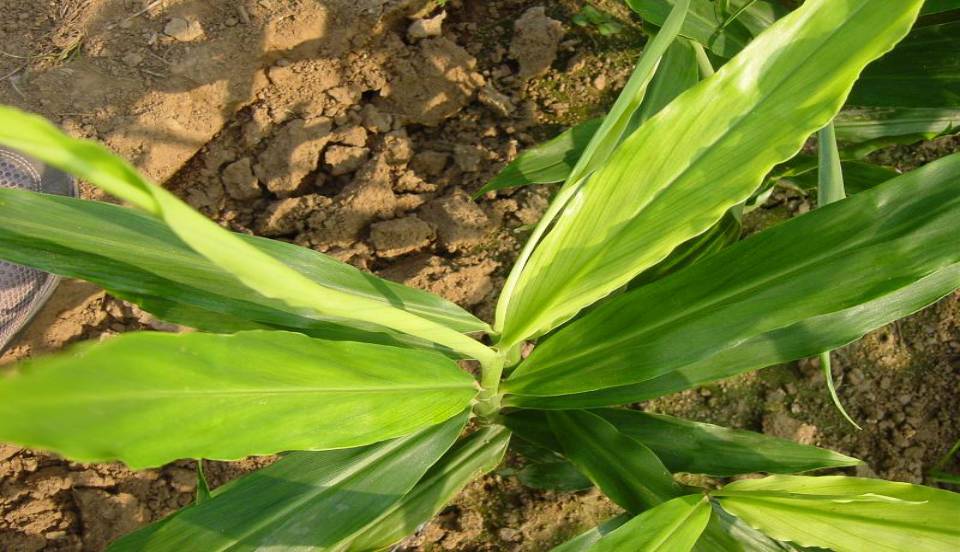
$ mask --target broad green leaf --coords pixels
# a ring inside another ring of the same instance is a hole
[[[936,25],[915,28],[894,50],[869,66],[855,85],[849,100],[852,105],[882,107],[947,108],[960,108],[960,49],[960,20]]]
[[[476,395],[475,381],[454,362],[436,353],[369,344],[324,341],[293,333],[253,331],[231,335],[138,333],[121,335],[101,344],[84,344],[60,355],[27,362],[19,375],[0,383],[0,440],[50,450],[82,462],[120,460],[133,468],[151,467],[182,458],[229,460],[287,450],[317,450],[358,446],[403,435],[447,419],[463,410]]]
[[[673,480],[670,473],[650,449],[620,432],[605,420],[588,411],[547,412],[549,425],[566,456],[612,500],[630,512],[637,513],[680,495],[680,488]]]
[[[712,357],[674,370],[664,375],[636,384],[613,387],[598,391],[551,397],[508,395],[503,402],[504,406],[544,409],[590,408],[639,402],[685,390],[747,371],[816,355],[819,348],[835,349],[856,340],[869,331],[915,313],[960,287],[960,263],[956,263],[884,297],[836,312],[812,318],[747,340],[734,348],[723,351]]]
[[[605,419],[624,434],[650,448],[671,472],[689,472],[723,477],[756,472],[777,473],[795,473],[818,469],[845,467],[860,464],[857,460],[832,451],[748,431],[730,429],[719,426],[633,410],[608,408],[591,411]]]
[[[763,0],[730,0],[729,5],[729,13],[718,12],[715,8],[715,2],[710,0],[693,0],[687,17],[680,32],[681,36],[695,40],[709,49],[715,54],[724,58],[731,58],[778,18],[786,14],[787,10],[776,3]],[[662,25],[675,0],[627,0],[627,4],[644,19],[656,25]],[[730,16],[737,14],[736,18],[727,22]]]
[[[186,508],[159,522],[114,542],[108,549],[112,552],[150,550],[154,551],[215,550],[312,549],[330,550],[347,545],[351,535],[382,515],[414,487],[427,471],[454,443],[464,426],[469,414],[465,411],[458,416],[409,436],[360,448],[319,452],[292,452],[272,465],[216,489],[211,499],[201,504]]]
[[[490,191],[533,184],[552,184],[566,180],[587,145],[602,123],[602,118],[588,120],[569,129],[552,139],[522,152],[495,177],[474,194],[475,199]]]
[[[353,294],[334,285],[321,284],[279,261],[271,255],[212,222],[164,189],[148,182],[127,163],[97,143],[73,139],[42,118],[0,105],[0,144],[19,150],[57,168],[89,181],[111,194],[128,202],[167,224],[184,243],[257,293],[286,304],[293,313],[309,312],[383,326],[442,345],[484,362],[489,362],[495,357],[492,350],[453,329],[398,308],[379,299]]]
[[[501,427],[487,427],[472,434],[459,442],[436,463],[411,490],[376,519],[371,521],[352,538],[345,550],[364,551],[384,549],[416,531],[419,526],[433,517],[458,493],[473,480],[497,467],[505,454],[510,437],[510,432]]]
[[[880,142],[908,143],[923,140],[930,140],[941,135],[954,133],[960,130],[960,109],[932,108],[854,108],[841,111],[835,120],[838,141],[847,143]]]
[[[823,477],[773,476],[762,479],[744,480],[733,483],[716,493],[721,506],[729,512],[776,539],[794,542],[802,546],[817,546],[841,552],[880,551],[900,552],[904,550],[929,551],[960,550],[960,530],[956,517],[960,509],[960,494],[921,486],[886,481],[836,476]]]
[[[0,190],[0,258],[61,275],[91,281],[119,296],[126,297],[163,319],[209,331],[225,331],[233,318],[236,329],[252,329],[259,325],[292,329],[333,337],[342,333],[356,339],[345,325],[368,331],[390,332],[386,328],[343,318],[328,318],[310,311],[292,312],[283,302],[254,293],[237,278],[187,246],[162,222],[133,210],[109,204],[15,190]],[[462,332],[486,331],[487,325],[450,302],[431,294],[384,280],[309,249],[274,240],[235,234],[238,239],[269,255],[313,281],[385,305],[392,305]]]
[[[631,519],[628,514],[621,514],[621,515],[611,518],[599,525],[556,547],[551,550],[551,552],[588,552],[601,538],[622,525]]]
[[[569,492],[584,490],[593,487],[593,482],[585,476],[570,462],[561,461],[559,462],[535,463],[527,465],[517,473],[517,477],[524,486],[536,489]]]
[[[711,506],[708,498],[703,495],[688,495],[672,499],[642,513],[615,530],[604,536],[591,548],[591,552],[617,552],[627,550],[650,552],[690,552],[709,522],[711,515]]]
[[[745,371],[809,356],[847,344],[868,331],[924,307],[960,287],[960,231],[955,223],[960,215],[960,154],[950,155],[871,190],[772,227],[668,277],[612,299],[550,336],[516,369],[503,387],[510,394],[531,396],[569,395],[562,402],[506,397],[507,405],[543,408],[577,408],[633,402]]]
[[[511,291],[500,300],[506,311],[500,346],[505,348],[544,333],[573,317],[578,311],[624,285],[635,276],[665,258],[675,247],[709,229],[732,207],[746,200],[773,166],[795,155],[809,135],[833,119],[863,66],[891,48],[908,31],[922,2],[918,0],[902,1],[893,5],[875,0],[813,0],[778,21],[714,75],[678,97],[624,141],[615,155],[583,185],[576,188],[551,230],[540,241]],[[815,64],[809,58],[829,51],[843,51],[843,55],[821,55]]]

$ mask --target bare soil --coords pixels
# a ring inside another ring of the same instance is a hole
[[[490,320],[499,288],[519,248],[547,205],[550,191],[542,186],[488,195],[476,203],[468,197],[519,151],[571,124],[602,112],[621,89],[643,40],[637,24],[618,1],[595,2],[625,23],[623,32],[610,38],[569,23],[584,3],[578,0],[466,2],[450,0],[442,10],[428,0],[47,0],[36,2],[0,0],[0,102],[41,113],[74,135],[102,141],[147,174],[226,227],[305,245],[394,280],[440,294]],[[835,354],[834,377],[845,405],[865,429],[857,433],[833,410],[815,359],[772,368],[651,402],[646,408],[764,432],[851,453],[867,462],[856,474],[917,482],[959,436],[960,296],[955,295],[914,316],[873,333]],[[195,488],[194,462],[178,462],[156,470],[132,472],[117,464],[81,465],[41,452],[0,444],[0,550],[101,550],[112,540],[191,502]],[[597,492],[559,493],[527,490],[506,470],[478,480],[402,548],[406,550],[544,550],[618,511]],[[7,370],[18,359],[54,351],[75,342],[135,330],[178,330],[86,283],[67,281],[23,337],[0,360]],[[954,139],[884,151],[884,161],[908,169],[960,148]],[[810,209],[808,197],[780,191],[750,220],[754,230]],[[235,463],[205,463],[214,486],[273,461],[257,458]],[[111,200],[84,184],[85,198]],[[419,21],[445,12],[443,23]]]

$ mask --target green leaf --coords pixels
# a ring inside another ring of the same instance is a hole
[[[110,552],[152,550],[159,551],[205,550],[320,549],[328,550],[346,545],[354,533],[381,516],[414,487],[428,469],[451,447],[463,428],[469,413],[465,411],[444,423],[427,428],[413,435],[365,447],[321,452],[293,452],[267,467],[216,489],[211,500],[182,510],[159,522],[114,542],[109,548]]]
[[[520,253],[501,291],[496,310],[494,330],[498,333],[503,332],[511,302],[516,294],[528,263],[545,232],[591,174],[598,169],[605,166],[627,134],[632,132],[647,89],[664,54],[676,37],[690,0],[679,0],[667,19],[662,30],[646,44],[637,65],[623,90],[584,150],[560,191],[555,197]],[[502,349],[507,350],[520,341],[501,341]]]
[[[709,49],[715,54],[724,58],[731,58],[777,19],[786,14],[787,10],[775,3],[762,0],[730,0],[729,7],[730,12],[742,12],[724,27],[728,15],[715,9],[715,2],[708,0],[693,0],[687,17],[680,32],[681,36],[695,40]],[[627,4],[644,19],[656,25],[661,26],[675,1],[671,0],[627,0]]]
[[[834,126],[832,122],[818,132],[818,180],[817,195],[818,207],[841,200],[846,197],[843,174]],[[831,364],[830,351],[824,351],[819,355],[821,366],[830,396],[835,407],[850,424],[857,430],[861,429],[843,407],[834,385]]]
[[[588,552],[601,538],[622,525],[632,518],[627,514],[621,514],[621,515],[611,518],[599,525],[552,549],[551,552]]]
[[[835,123],[838,141],[849,143],[880,142],[881,145],[887,143],[908,143],[935,138],[939,136],[960,131],[960,109],[928,108],[855,108],[844,110],[838,114]]]
[[[0,221],[0,258],[64,276],[89,280],[167,320],[209,331],[255,328],[259,325],[292,329],[325,337],[344,335],[354,340],[361,333],[340,327],[346,325],[360,330],[390,333],[386,328],[349,319],[327,317],[308,311],[293,312],[284,302],[255,293],[231,274],[186,246],[164,223],[133,210],[109,204],[3,188],[0,192],[0,206],[5,214]],[[488,326],[459,307],[435,295],[378,278],[315,251],[279,241],[237,234],[237,239],[269,255],[313,281],[388,306],[394,306],[463,332],[485,331]]]
[[[749,370],[806,357],[847,344],[876,327],[910,314],[960,287],[960,254],[956,221],[960,215],[960,154],[950,155],[871,190],[772,227],[668,277],[612,299],[550,336],[516,369],[503,387],[509,394],[531,396],[568,395],[560,402],[507,396],[504,404],[532,408],[571,408],[620,404],[657,396]]]
[[[122,461],[134,469],[155,466],[181,458],[229,460],[287,450],[317,450],[358,446],[404,435],[428,425],[439,423],[462,411],[476,395],[475,381],[453,361],[435,353],[369,344],[323,341],[292,333],[254,331],[232,335],[139,333],[121,335],[101,344],[84,344],[60,355],[27,362],[22,374],[0,383],[0,440],[55,451],[79,462]]]
[[[195,496],[195,503],[199,504],[208,500],[211,498],[211,492],[204,472],[202,459],[198,459],[196,467],[197,479],[197,484]]]
[[[73,139],[42,118],[0,105],[0,144],[19,150],[57,168],[91,182],[111,194],[130,203],[167,224],[180,240],[260,295],[285,303],[291,312],[307,312],[383,326],[442,345],[484,362],[492,361],[495,353],[478,342],[452,329],[373,298],[353,294],[334,285],[320,284],[209,220],[164,189],[148,182],[127,163],[97,143]]]
[[[650,449],[620,432],[607,421],[589,412],[573,410],[547,413],[548,422],[565,455],[613,501],[633,513],[637,513],[680,495],[680,488],[673,480],[670,473]]]
[[[844,176],[842,169],[833,123],[831,122],[818,132],[819,153],[818,158],[818,207],[845,199]]]
[[[473,195],[479,197],[488,192],[517,186],[558,183],[566,180],[583,151],[603,122],[600,118],[586,121],[569,129],[552,139],[522,152],[495,177]]]
[[[956,55],[960,47],[960,20],[941,24],[915,28],[894,50],[869,66],[855,85],[849,100],[852,105],[880,107],[960,108],[960,55]]]
[[[960,530],[957,523],[957,514],[960,510],[960,495],[942,490],[903,483],[837,476],[821,477],[774,476],[761,479],[737,481],[716,493],[721,507],[776,539],[794,542],[802,546],[814,546],[833,549],[839,552],[882,551],[899,552],[904,550],[937,551],[960,549]]]
[[[622,433],[650,448],[671,472],[683,472],[705,474],[722,477],[756,472],[779,473],[795,473],[818,469],[844,467],[858,465],[860,461],[832,451],[748,431],[730,429],[710,424],[691,421],[664,415],[647,413],[634,410],[609,408],[591,411],[608,421]]]
[[[593,487],[593,482],[585,476],[571,463],[564,461],[558,462],[536,463],[526,466],[518,472],[517,477],[522,484],[530,488],[563,492],[571,492],[583,490]]]
[[[687,495],[670,500],[644,512],[602,538],[591,548],[591,552],[617,552],[625,550],[632,550],[648,552],[687,552],[691,550],[706,527],[711,517],[711,507],[708,497],[701,495]]]
[[[378,550],[386,548],[417,530],[418,526],[428,521],[442,509],[444,505],[473,480],[497,467],[505,454],[511,433],[502,427],[488,427],[471,434],[459,442],[438,461],[408,493],[352,537],[347,550],[356,551]]]
[[[562,214],[537,246],[511,292],[500,301],[506,316],[498,316],[498,326],[505,318],[500,345],[505,348],[544,333],[573,317],[579,310],[618,289],[642,271],[661,261],[678,245],[706,231],[732,207],[746,200],[773,166],[795,155],[810,134],[831,121],[863,66],[892,47],[907,32],[921,4],[919,0],[899,2],[894,6],[874,0],[813,0],[777,22],[713,76],[684,93],[625,140],[608,164],[573,191]],[[821,55],[815,64],[809,58],[833,50],[843,55]]]

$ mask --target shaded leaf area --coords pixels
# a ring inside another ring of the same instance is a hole
[[[960,1],[956,0],[926,0],[921,11],[921,15],[929,15],[941,13],[953,10],[960,9]]]
[[[548,426],[537,431],[551,431],[550,443],[591,480],[613,501],[629,511],[637,513],[679,495],[680,489],[667,469],[649,448],[623,434],[605,420],[587,411],[548,412],[546,419]]]
[[[960,528],[957,524],[957,514],[960,510],[960,495],[943,490],[897,482],[837,476],[816,477],[786,476],[772,476],[764,479],[737,481],[716,493],[721,506],[750,525],[777,539],[802,545],[828,548],[839,552],[869,550],[894,552],[906,550],[931,551],[955,550],[960,548]]]
[[[773,227],[657,282],[614,298],[559,331],[537,347],[505,383],[508,405],[547,408],[570,408],[619,404],[649,398],[748,370],[806,357],[853,341],[874,328],[921,309],[960,286],[960,251],[955,246],[960,235],[955,222],[960,214],[960,155],[952,155],[865,192]],[[552,395],[568,395],[562,400],[547,399]]]
[[[848,195],[861,193],[899,176],[899,172],[890,168],[859,161],[841,161],[840,165],[845,189]],[[785,179],[805,191],[812,191],[817,189],[820,174],[815,157],[802,155],[791,160],[789,167],[777,177],[777,180]]]
[[[430,467],[453,445],[467,421],[468,412],[464,411],[461,415],[412,435],[366,447],[320,452],[292,452],[268,467],[233,481],[215,490],[210,500],[184,509],[161,521],[122,538],[110,546],[110,551],[169,550],[255,550],[274,547],[287,549],[300,548],[334,549],[349,544],[351,536],[382,515],[413,488]]]
[[[600,118],[587,121],[566,130],[554,138],[522,152],[498,174],[474,194],[475,199],[490,191],[534,184],[552,184],[566,180],[586,147],[602,123]]]
[[[353,551],[363,551],[384,549],[415,532],[420,525],[427,522],[435,515],[458,493],[468,484],[479,476],[496,468],[502,460],[511,437],[509,431],[500,426],[484,428],[471,434],[454,445],[437,463],[433,465],[415,486],[376,519],[371,521],[352,538],[347,549]]]
[[[741,222],[731,212],[727,212],[717,223],[705,232],[681,244],[666,258],[656,265],[645,271],[629,282],[627,290],[635,289],[663,278],[683,268],[694,264],[713,255],[724,248],[737,242],[740,238],[742,230]]]
[[[858,156],[863,155],[883,145],[895,143],[910,143],[922,140],[929,140],[942,135],[956,133],[960,128],[960,109],[946,108],[914,108],[894,107],[886,108],[856,108],[846,109],[838,114],[835,120],[835,126],[838,140],[842,143],[852,144],[867,143],[862,148],[854,148],[853,153]]]
[[[892,47],[907,32],[921,4],[917,1],[897,3],[895,9],[878,9],[872,0],[848,0],[837,10],[835,2],[812,1],[779,21],[709,79],[688,90],[627,138],[607,165],[576,190],[552,228],[540,242],[523,271],[508,301],[501,345],[505,347],[546,332],[574,316],[579,310],[618,289],[639,273],[664,259],[675,247],[707,230],[730,208],[746,200],[773,166],[793,156],[810,134],[828,122],[838,110],[863,66]],[[807,61],[819,51],[840,50],[845,55],[825,57],[813,65]],[[783,105],[795,106],[784,113]]]
[[[682,36],[695,40],[721,58],[731,58],[777,19],[785,15],[789,11],[778,3],[762,0],[732,0],[728,2],[728,8],[726,12],[717,9],[716,2],[709,0],[694,0],[681,31]],[[675,0],[626,0],[628,5],[645,20],[655,25],[662,25]]]
[[[851,94],[849,101],[852,105],[882,107],[945,108],[960,108],[960,56],[956,55],[960,47],[960,20],[941,24],[915,28],[895,49],[868,67],[861,76]]]
[[[562,492],[571,492],[585,490],[594,486],[593,482],[579,471],[575,466],[568,462],[555,462],[535,463],[524,467],[517,475],[522,484],[530,488],[544,490],[552,490]]]
[[[832,451],[748,431],[739,430],[663,415],[624,409],[599,409],[594,411],[625,434],[651,448],[672,472],[684,472],[722,476],[761,472],[772,473],[795,473],[818,469],[845,467],[860,464],[858,460]]]
[[[181,458],[231,460],[289,450],[318,450],[358,446],[400,436],[445,420],[463,410],[476,394],[475,381],[453,361],[435,353],[368,344],[323,341],[292,333],[253,331],[231,335],[138,333],[121,335],[101,344],[84,344],[59,355],[22,364],[22,374],[0,383],[0,440],[58,452],[73,460],[87,462],[121,460],[132,468],[157,466]]]
[[[647,413],[633,410],[608,408],[588,411],[607,421],[621,433],[651,449],[660,459],[669,471],[724,476],[763,472],[770,473],[795,473],[818,469],[843,467],[857,465],[860,461],[835,452],[757,433],[686,420],[661,414]],[[546,413],[532,410],[510,412],[505,418],[505,423],[521,437],[549,450],[562,450],[562,446],[546,424]]]
[[[255,293],[229,272],[191,249],[164,223],[139,212],[109,204],[32,193],[20,190],[0,189],[0,206],[5,214],[0,221],[0,258],[69,277],[83,279],[100,285],[113,294],[142,306],[162,319],[208,331],[225,332],[266,327],[292,329],[323,338],[389,342],[413,340],[381,326],[338,317],[327,317],[308,310],[292,310],[282,301]],[[482,331],[487,325],[455,305],[431,294],[389,282],[311,250],[283,242],[236,234],[237,238],[318,283],[413,313],[465,332]]]
[[[693,549],[696,552],[793,552],[810,549],[795,546],[788,542],[778,541],[751,527],[743,521],[717,507],[714,508],[707,526]]]

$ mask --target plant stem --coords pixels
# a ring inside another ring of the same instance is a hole
[[[499,391],[499,386],[505,363],[505,359],[502,354],[498,354],[491,362],[481,363],[481,390],[478,396],[478,401],[474,408],[474,412],[479,416],[488,419],[494,416],[499,412],[501,404],[501,399]]]
[[[700,76],[701,80],[705,79],[713,75],[715,71],[702,45],[694,40],[690,41],[694,48],[700,72]]]

